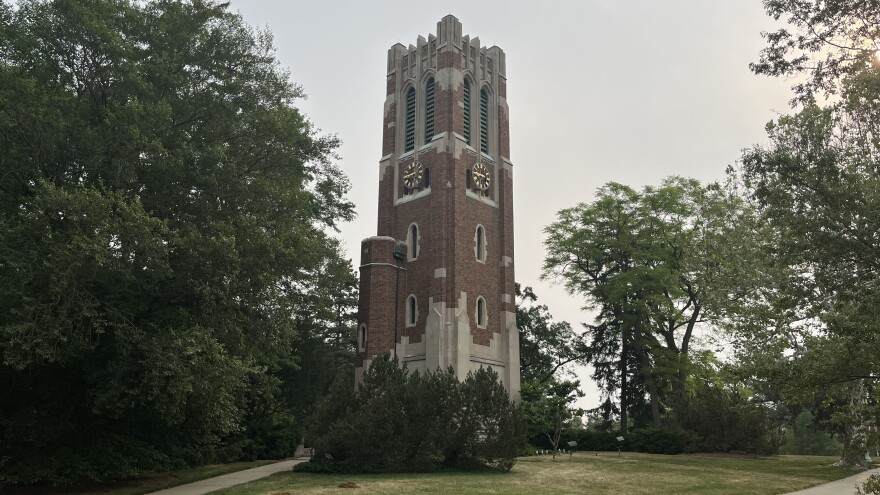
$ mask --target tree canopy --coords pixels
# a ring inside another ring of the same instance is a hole
[[[327,232],[353,215],[352,206],[344,197],[349,183],[332,162],[337,138],[319,135],[293,103],[304,95],[275,59],[271,33],[250,28],[224,4],[200,0],[182,1],[23,0],[0,8],[0,182],[0,404],[0,484],[127,475],[140,469],[199,461],[222,445],[230,457],[245,455],[230,442],[262,406],[279,422],[280,370],[298,368],[289,351],[307,329],[293,315],[315,310],[312,294],[319,290],[346,292],[354,283],[349,269],[326,271],[327,263],[344,263]]]
[[[585,309],[597,311],[595,324],[587,326],[591,337],[586,359],[595,367],[594,377],[609,394],[618,393],[620,401],[621,427],[626,432],[627,418],[632,401],[640,402],[645,393],[649,396],[652,422],[659,427],[663,396],[667,395],[669,408],[684,407],[690,348],[696,327],[710,315],[712,307],[707,302],[713,295],[714,280],[723,274],[724,262],[720,254],[731,223],[727,221],[738,205],[717,186],[706,187],[693,180],[669,178],[660,186],[637,191],[625,185],[610,183],[597,190],[595,201],[560,211],[558,220],[545,229],[548,253],[544,263],[544,276],[562,281],[568,291],[585,297]],[[673,394],[663,394],[667,385],[672,387]]]
[[[880,38],[880,5],[875,1],[806,2],[766,0],[764,5],[771,16],[788,20],[788,27],[766,35],[769,44],[752,68],[757,74],[797,76],[793,114],[782,116],[767,125],[768,143],[745,150],[740,173],[745,195],[764,224],[762,247],[767,254],[757,268],[770,276],[763,279],[764,290],[744,295],[741,310],[752,324],[736,326],[740,356],[754,379],[792,405],[810,410],[817,420],[844,439],[843,464],[864,465],[866,425],[877,419],[876,378],[880,364],[877,309],[880,298],[880,242],[877,237],[880,209],[880,177],[877,166],[880,155],[880,107],[877,103],[880,75],[877,51]]]

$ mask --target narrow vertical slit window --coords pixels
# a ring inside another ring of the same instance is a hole
[[[465,78],[463,88],[463,134],[467,145],[471,144],[470,128],[471,114],[471,89],[469,79]]]
[[[406,94],[405,134],[405,152],[413,150],[415,145],[415,127],[416,105],[416,88],[410,87]]]
[[[418,245],[419,237],[418,226],[414,222],[410,227],[408,243],[409,245],[409,260],[415,260],[418,255]]]
[[[425,167],[424,174],[423,184],[425,188],[429,188],[430,186],[430,169]]]
[[[476,322],[479,327],[486,327],[486,309],[485,300],[481,297],[477,298],[476,313]]]
[[[417,309],[417,301],[415,295],[410,295],[407,300],[406,315],[407,320],[406,321],[407,326],[415,326],[418,320]]]
[[[433,76],[426,81],[425,96],[425,144],[430,143],[434,136],[435,83]]]
[[[366,351],[367,339],[367,328],[366,324],[360,324],[358,339],[359,343],[359,351]]]
[[[476,252],[475,252],[477,261],[485,262],[485,235],[484,230],[482,226],[478,226],[476,232]]]
[[[482,89],[480,95],[480,146],[481,152],[488,154],[489,152],[489,94],[486,89]]]

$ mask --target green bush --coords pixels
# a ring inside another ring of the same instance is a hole
[[[780,449],[780,453],[786,455],[841,455],[843,448],[842,443],[827,433],[820,430],[813,417],[809,411],[803,411],[792,420],[791,428],[787,429],[785,433],[785,442]]]
[[[856,495],[880,495],[880,475],[872,474],[861,486],[857,486]]]
[[[739,452],[766,455],[777,454],[782,441],[781,426],[775,415],[773,410],[761,404],[750,402],[737,391],[707,383],[695,381],[691,389],[687,405],[678,415],[679,424],[685,431],[685,452]]]
[[[654,427],[647,427],[631,431],[625,440],[624,450],[658,454],[677,454],[684,451],[685,439],[682,433],[670,431]]]
[[[312,423],[311,443],[315,453],[310,462],[298,465],[295,470],[310,472],[425,472],[444,468],[465,469],[488,468],[504,471],[510,470],[525,441],[525,430],[519,406],[514,405],[493,371],[482,369],[468,375],[464,382],[459,382],[452,372],[410,373],[395,360],[383,358],[374,361],[354,395],[351,380],[338,380],[330,394],[318,407]]]

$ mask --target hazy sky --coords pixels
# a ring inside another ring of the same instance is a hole
[[[506,52],[512,162],[514,166],[515,266],[517,282],[532,286],[554,316],[577,327],[591,317],[580,310],[583,300],[566,294],[561,287],[539,280],[543,255],[543,227],[554,221],[557,210],[592,200],[595,189],[612,180],[636,187],[658,183],[669,174],[693,177],[705,182],[723,179],[725,167],[737,161],[742,149],[765,141],[764,124],[788,110],[790,81],[752,75],[748,68],[764,45],[760,33],[775,27],[758,0],[594,0],[546,2],[453,0],[439,2],[231,0],[232,9],[240,11],[247,22],[273,31],[279,59],[309,96],[298,105],[320,131],[341,137],[340,165],[353,184],[349,197],[356,205],[358,219],[343,225],[340,234],[355,264],[360,240],[376,234],[378,185],[387,51],[393,43],[415,44],[418,35],[436,34],[436,23],[446,14],[454,14],[463,24],[463,35],[478,36],[484,46],[498,45]],[[599,403],[595,387],[582,375],[587,395],[581,404],[593,407]]]

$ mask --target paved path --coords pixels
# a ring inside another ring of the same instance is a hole
[[[278,472],[290,470],[292,466],[301,462],[308,460],[307,458],[299,458],[266,465],[232,473],[187,484],[177,486],[150,493],[150,495],[201,495],[224,488],[256,480]]]
[[[852,476],[813,487],[795,492],[792,492],[786,495],[852,495],[856,493],[856,485],[860,485],[872,474],[880,474],[880,468],[876,468],[861,472]]]

